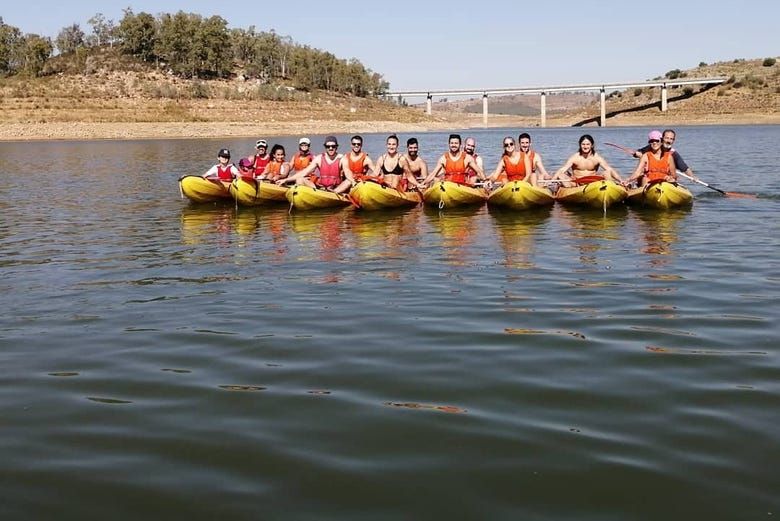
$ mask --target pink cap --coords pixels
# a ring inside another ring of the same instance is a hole
[[[662,139],[662,135],[660,131],[654,130],[648,134],[648,141],[656,140],[660,141]]]

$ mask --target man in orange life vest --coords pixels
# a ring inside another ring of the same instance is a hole
[[[449,137],[449,150],[439,158],[434,168],[422,184],[427,185],[441,173],[443,172],[445,181],[449,181],[461,184],[468,184],[467,176],[467,172],[469,168],[474,171],[479,179],[484,180],[485,176],[483,171],[474,158],[461,150],[461,135],[452,133]]]
[[[363,142],[363,137],[356,135],[350,139],[351,151],[342,157],[342,163],[341,167],[346,177],[353,185],[365,178],[367,172],[373,171],[374,167],[373,163],[368,155],[362,150]]]
[[[316,156],[308,166],[294,175],[278,180],[277,185],[293,181],[297,184],[302,184],[314,188],[323,188],[336,193],[345,193],[352,185],[351,181],[344,176],[341,167],[342,156],[338,152],[338,142],[334,136],[327,136],[324,142],[325,152]],[[316,171],[318,172],[316,176],[312,174]]]
[[[229,149],[220,149],[218,153],[218,164],[211,167],[203,176],[205,178],[216,178],[222,181],[231,181],[240,175],[238,170],[230,161],[231,155]]]
[[[625,186],[641,178],[638,186],[644,186],[648,184],[663,181],[672,182],[676,182],[676,167],[671,151],[663,149],[661,143],[662,136],[661,132],[654,130],[649,133],[648,138],[648,142],[650,149],[642,155],[636,169],[632,175],[626,180]]]
[[[291,175],[298,171],[302,170],[308,166],[314,158],[310,150],[311,140],[306,137],[299,138],[299,149],[290,160],[289,165],[289,173]]]

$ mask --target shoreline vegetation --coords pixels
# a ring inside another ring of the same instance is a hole
[[[228,29],[225,19],[181,12],[156,16],[127,9],[118,24],[98,13],[88,21],[93,31],[87,35],[77,23],[63,28],[55,39],[24,33],[0,20],[0,141],[57,140],[222,138],[383,132],[408,133],[484,128],[480,100],[435,100],[432,115],[426,115],[424,104],[408,105],[411,100],[385,100],[390,87],[382,75],[371,70],[356,59],[339,59],[331,53],[296,43],[291,37],[254,29]],[[780,124],[780,65],[775,57],[705,64],[683,71],[675,69],[653,79],[721,76],[729,79],[716,87],[695,85],[669,88],[669,110],[661,113],[659,88],[640,88],[609,92],[606,99],[607,126],[675,126],[709,124]],[[595,96],[579,93],[548,96],[546,127],[598,126],[600,106]],[[539,96],[497,96],[490,99],[487,127],[540,128]]]

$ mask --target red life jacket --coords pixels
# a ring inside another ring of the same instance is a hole
[[[264,158],[256,155],[254,157],[254,165],[253,163],[255,177],[264,173],[267,166],[272,159],[269,153]]]
[[[219,179],[223,181],[233,181],[233,171],[232,173],[233,165],[229,164],[224,167],[217,166],[217,174]]]
[[[340,157],[336,156],[335,160],[331,164],[327,160],[327,155],[323,153],[321,156],[319,171],[318,184],[324,187],[330,187],[338,185],[341,181],[340,168]]]

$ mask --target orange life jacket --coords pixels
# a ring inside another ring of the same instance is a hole
[[[530,160],[531,168],[531,172],[535,171],[534,166],[535,154],[532,150],[528,155],[521,151],[520,154],[520,158],[519,162],[515,164],[510,161],[510,156],[503,156],[504,167],[508,181],[523,181],[529,173],[526,170],[525,160],[527,156]]]
[[[297,171],[301,170],[305,168],[310,164],[314,157],[312,154],[301,155],[298,151],[293,157],[292,166],[293,170]]]
[[[353,173],[356,180],[361,180],[366,171],[368,167],[365,163],[366,153],[362,152],[358,155],[358,159],[354,161],[352,159],[352,153],[347,154],[348,166],[350,171]]]
[[[276,178],[280,175],[282,163],[275,161],[273,161],[267,165],[265,169],[265,173],[267,177],[272,178]]]
[[[461,151],[455,160],[451,159],[449,152],[445,154],[445,162],[444,169],[445,173],[444,180],[466,185],[466,172],[465,159],[466,155],[465,152]]]
[[[672,175],[671,168],[669,164],[669,160],[670,152],[662,152],[661,158],[656,158],[652,152],[648,152],[645,154],[647,158],[647,163],[645,169],[645,174],[649,183],[651,183],[665,180],[666,177]]]

